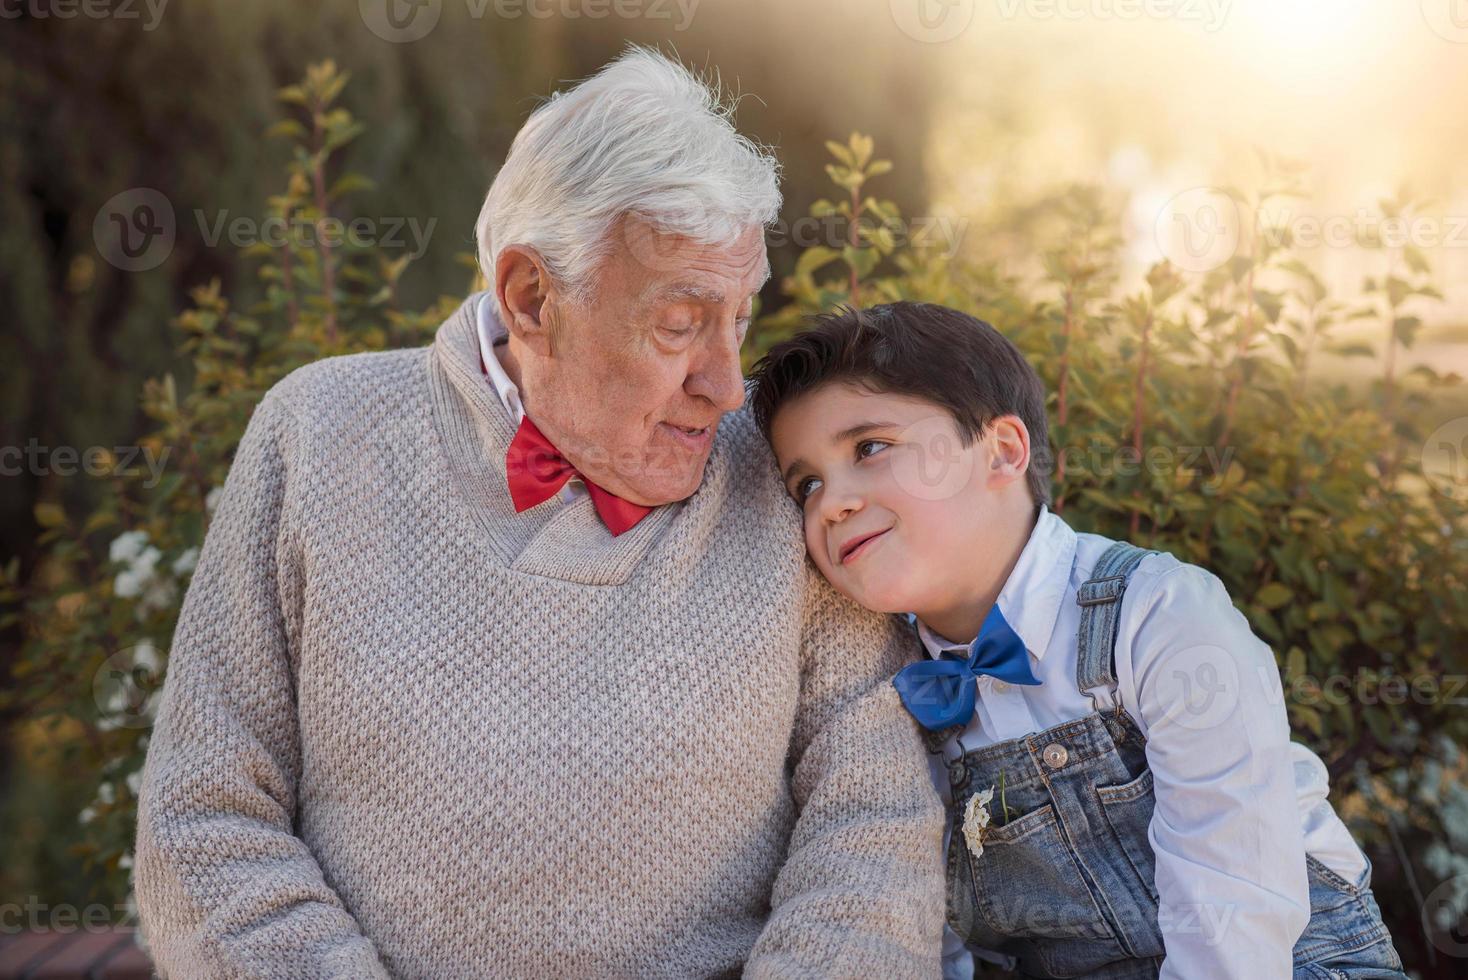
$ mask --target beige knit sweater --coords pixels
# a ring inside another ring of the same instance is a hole
[[[183,607],[141,787],[135,878],[142,932],[165,978],[697,977],[738,974],[757,977],[936,977],[942,919],[941,814],[917,734],[888,681],[917,647],[890,619],[865,613],[833,592],[805,559],[798,520],[746,410],[724,417],[700,491],[613,539],[587,499],[514,513],[503,473],[511,423],[480,372],[471,307],[466,302],[424,348],[325,359],[292,373],[264,396],[243,437]]]

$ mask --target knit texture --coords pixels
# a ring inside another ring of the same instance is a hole
[[[423,348],[329,358],[296,370],[263,396],[241,441],[181,612],[140,791],[135,880],[143,934],[162,976],[173,978],[713,977],[936,977],[943,912],[942,815],[918,737],[889,680],[918,650],[909,631],[838,596],[805,558],[799,520],[746,409],[723,417],[700,491],[613,539],[586,498],[513,512],[503,461],[513,427],[479,369],[472,305],[465,303]]]

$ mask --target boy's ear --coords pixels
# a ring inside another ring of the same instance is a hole
[[[997,418],[990,424],[988,436],[991,448],[988,478],[989,485],[994,488],[1002,487],[1014,481],[1023,479],[1029,467],[1031,456],[1030,437],[1025,423],[1016,415],[1005,415]]]

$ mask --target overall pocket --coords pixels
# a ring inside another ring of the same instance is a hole
[[[1143,889],[1155,905],[1158,899],[1155,856],[1148,838],[1148,830],[1155,807],[1154,779],[1151,770],[1147,769],[1134,779],[1120,784],[1096,787],[1096,794],[1115,837]]]
[[[1150,769],[1145,769],[1140,775],[1120,784],[1096,786],[1094,791],[1113,839],[1102,848],[1103,856],[1115,871],[1115,894],[1108,895],[1108,902],[1122,929],[1133,955],[1142,958],[1164,956],[1164,941],[1158,921],[1159,897],[1156,882],[1156,858],[1149,840],[1148,831],[1155,807],[1154,779]],[[1178,928],[1198,928],[1197,923],[1179,922]]]
[[[958,829],[954,843],[961,846],[971,885],[977,923],[986,930],[1003,937],[1039,940],[1073,939],[1115,942],[1115,938],[1099,909],[1066,842],[1052,805],[1048,803],[985,833],[983,853],[976,858]]]

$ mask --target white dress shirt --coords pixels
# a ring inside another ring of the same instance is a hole
[[[508,332],[497,316],[492,292],[486,291],[481,294],[477,306],[477,331],[481,356],[484,361],[490,383],[510,417],[513,426],[518,428],[525,414],[516,385],[509,377],[499,359],[498,348],[507,342]],[[581,478],[573,477],[561,488],[557,496],[562,505],[572,503],[588,493]]]
[[[1164,978],[1291,976],[1293,948],[1310,915],[1304,855],[1310,853],[1349,881],[1358,882],[1366,871],[1365,857],[1329,803],[1325,765],[1304,745],[1291,742],[1277,663],[1269,647],[1256,637],[1216,576],[1164,553],[1143,559],[1131,576],[1122,603],[1115,653],[1117,687],[1092,689],[1099,708],[1111,709],[1117,699],[1148,739],[1146,754],[1154,778],[1156,806],[1147,836],[1156,856],[1156,882],[1165,947]],[[986,676],[978,678],[975,716],[960,737],[966,751],[1019,737],[1082,717],[1096,710],[1076,685],[1078,590],[1112,539],[1077,532],[1044,507],[1037,524],[997,601],[1003,616],[1025,644],[1038,686],[1017,686]],[[972,966],[958,937],[945,928],[944,976],[971,976]],[[929,657],[969,646],[937,635],[919,621],[917,630]],[[946,766],[934,755],[932,781],[946,803],[951,797]],[[956,738],[943,746],[947,759],[960,755]]]

